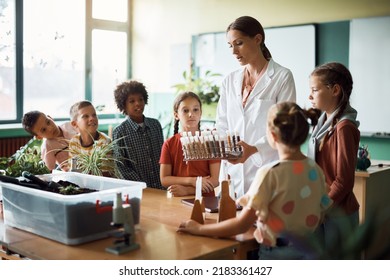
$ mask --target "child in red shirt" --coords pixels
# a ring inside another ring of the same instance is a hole
[[[174,103],[174,115],[175,119],[174,136],[166,140],[163,145],[160,160],[160,179],[163,186],[174,196],[186,196],[195,194],[196,181],[198,176],[202,176],[202,196],[215,196],[214,190],[219,184],[219,180],[220,160],[198,161],[184,161],[181,142],[180,141],[181,134],[178,133],[179,127],[179,122],[181,122],[182,131],[191,132],[195,136],[195,132],[200,130],[200,121],[202,113],[202,105],[198,95],[192,92],[185,92],[177,96]]]

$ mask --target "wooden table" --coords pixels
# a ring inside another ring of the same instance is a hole
[[[104,259],[119,260],[131,259],[135,260],[150,259],[154,260],[197,259],[245,259],[247,251],[255,248],[257,244],[253,237],[253,229],[246,233],[227,239],[210,238],[178,233],[176,231],[181,221],[188,220],[191,214],[192,207],[182,204],[180,198],[167,198],[166,191],[148,188],[143,190],[143,196],[141,204],[141,216],[139,228],[136,232],[136,242],[140,244],[140,249],[120,255],[112,254],[105,252],[105,248],[113,244],[114,238],[109,238],[74,246],[70,246],[4,225],[2,218],[0,220],[0,242],[10,250],[32,259],[41,259],[62,260],[71,259],[100,260]],[[211,223],[216,222],[217,214],[206,213],[206,222]]]
[[[377,258],[380,253],[386,246],[390,249],[390,166],[390,162],[373,160],[372,165],[367,171],[356,171],[355,176],[354,193],[360,205],[359,213],[360,219],[360,223],[364,223],[369,218],[374,219],[376,228],[372,243],[364,253],[364,258],[370,259]],[[385,257],[386,258],[390,259],[390,250]],[[383,164],[383,168],[378,166],[379,163]]]
[[[367,171],[356,171],[355,176],[354,193],[357,198],[360,205],[359,214],[361,223],[365,221],[366,217],[372,211],[381,207],[385,207],[389,204],[390,200],[390,161],[380,161],[374,160],[372,162],[372,166],[367,169]],[[382,167],[377,166],[380,162],[384,166]]]

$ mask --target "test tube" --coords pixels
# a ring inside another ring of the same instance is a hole
[[[205,156],[204,155],[202,144],[200,140],[200,131],[196,131],[195,134],[196,149],[197,151],[198,159],[201,159]]]
[[[207,158],[207,151],[205,149],[204,140],[204,136],[202,135],[200,136],[199,137],[200,145],[201,157],[203,158]]]
[[[241,141],[240,137],[237,131],[235,132],[237,143]],[[242,148],[243,150],[242,146],[238,145],[237,146],[237,150],[238,152],[242,152]]]
[[[190,159],[189,158],[189,154],[188,147],[186,143],[186,139],[185,137],[181,137],[180,139],[182,146],[183,153],[185,161],[186,160]]]
[[[216,157],[220,158],[221,156],[220,144],[219,140],[219,136],[217,133],[212,136],[214,136],[214,140],[216,153]]]
[[[189,145],[191,152],[191,156],[192,154],[191,158],[193,159],[197,159],[197,153],[195,143],[194,136],[190,136],[189,139]]]
[[[232,151],[236,151],[237,147],[236,135],[234,133],[232,136],[232,144],[233,146]]]
[[[211,157],[209,151],[206,138],[205,136],[201,136],[202,148],[204,154],[204,158],[207,159]]]
[[[226,152],[228,153],[232,151],[233,151],[233,147],[230,133],[229,131],[226,131],[227,146],[226,149],[227,151]]]
[[[208,140],[210,148],[212,158],[215,158],[216,156],[216,152],[214,143],[214,139],[212,135],[209,135],[208,138]]]
[[[221,152],[221,156],[222,158],[226,158],[227,154],[226,156],[226,136],[222,135],[221,137],[220,135],[220,142]]]
[[[198,136],[195,136],[194,139],[194,146],[196,151],[197,157],[197,159],[202,159],[203,157],[202,151],[202,147]]]
[[[187,158],[192,159],[193,159],[194,156],[193,153],[192,147],[190,142],[190,138],[188,137],[185,138],[187,150],[189,157]]]

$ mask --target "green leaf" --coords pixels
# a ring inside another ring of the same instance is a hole
[[[202,78],[196,75],[195,71],[189,71],[191,72],[184,71],[182,74],[184,81],[183,83],[176,84],[171,87],[176,89],[176,93],[180,93],[186,91],[191,91],[199,95],[202,103],[209,104],[213,102],[219,102],[219,86],[214,83],[213,78],[218,77],[223,75],[217,73],[213,73],[209,70],[207,70]]]

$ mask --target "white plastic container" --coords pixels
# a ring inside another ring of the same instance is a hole
[[[142,197],[142,191],[147,185],[143,182],[130,181],[71,172],[62,172],[38,176],[43,180],[59,182],[59,180],[68,181],[83,187],[98,190],[97,192],[74,195],[64,195],[25,187],[13,184],[0,182],[2,188],[4,215],[4,224],[14,227],[69,245],[74,245],[108,237],[117,230],[110,225],[112,218],[112,206],[117,193],[121,192],[124,201],[127,196],[133,211],[134,223],[138,225],[140,218],[140,205]]]

